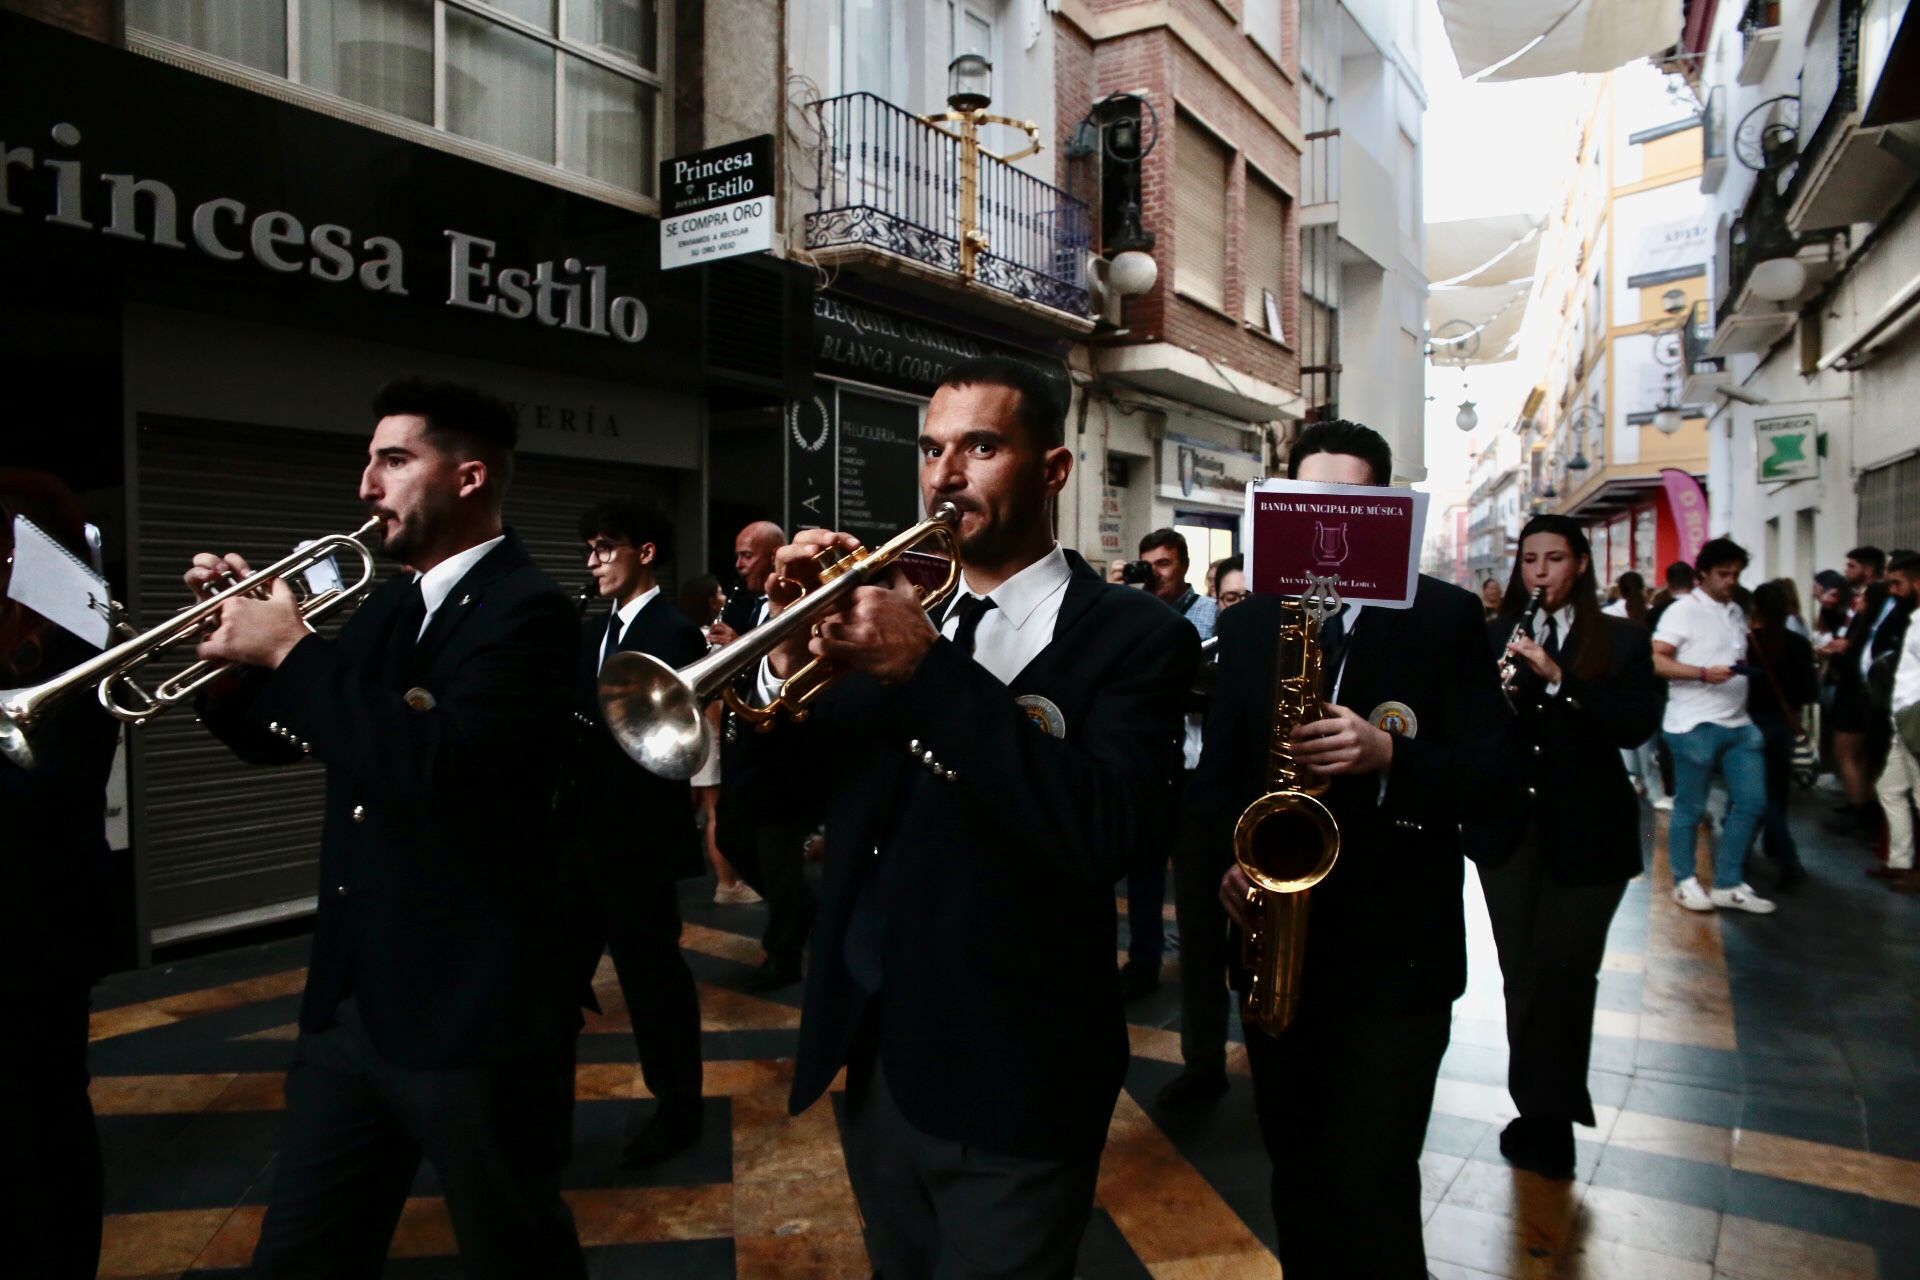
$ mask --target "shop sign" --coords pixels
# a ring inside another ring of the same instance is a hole
[[[699,283],[664,285],[654,250],[653,218],[8,14],[0,17],[0,227],[0,252],[10,259],[55,263],[80,286],[137,280],[139,297],[164,303],[190,298],[211,310],[253,307],[256,313],[368,336],[424,338],[417,328],[428,311],[479,328],[433,334],[478,349],[495,335],[533,361],[528,337],[586,365],[616,364],[629,379],[656,370],[684,380],[697,373]]]
[[[770,251],[776,210],[772,135],[761,135],[659,162],[659,189],[661,195],[660,254],[663,271],[751,253]]]
[[[929,396],[956,364],[987,354],[1009,355],[1030,362],[1054,383],[1064,405],[1070,390],[1064,367],[1058,358],[1028,351],[824,291],[814,297],[816,372]]]
[[[1776,483],[1815,479],[1819,476],[1817,417],[1813,415],[1794,415],[1755,421],[1754,425],[1759,482]]]
[[[1261,461],[1257,455],[1228,449],[1192,437],[1170,434],[1161,441],[1160,473],[1163,497],[1193,499],[1238,507],[1243,504],[1247,484],[1261,477]]]

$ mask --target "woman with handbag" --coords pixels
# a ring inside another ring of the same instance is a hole
[[[1510,691],[1525,768],[1514,802],[1466,831],[1486,899],[1504,981],[1509,1047],[1509,1089],[1519,1115],[1501,1135],[1500,1149],[1510,1163],[1556,1179],[1573,1176],[1574,1126],[1595,1123],[1587,1076],[1598,982],[1609,926],[1629,880],[1642,872],[1641,811],[1620,753],[1648,739],[1660,722],[1666,689],[1654,672],[1647,628],[1601,613],[1588,541],[1577,521],[1545,514],[1527,523],[1501,613],[1490,626],[1494,647],[1515,663]],[[1521,614],[1536,591],[1544,595],[1530,635],[1516,630]]]
[[[1791,601],[1779,582],[1761,583],[1751,598],[1749,655],[1759,678],[1749,680],[1748,713],[1763,735],[1767,803],[1762,822],[1762,848],[1777,870],[1776,890],[1787,891],[1807,877],[1786,819],[1796,753],[1810,749],[1803,728],[1805,707],[1817,701],[1819,692],[1811,643],[1789,627]]]

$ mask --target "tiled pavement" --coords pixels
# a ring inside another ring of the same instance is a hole
[[[1577,1181],[1555,1184],[1507,1168],[1494,1141],[1509,1116],[1498,973],[1477,890],[1469,889],[1472,987],[1457,1007],[1423,1162],[1431,1270],[1444,1280],[1497,1276],[1651,1280],[1920,1277],[1920,970],[1914,965],[1919,908],[1861,877],[1865,852],[1820,841],[1811,802],[1796,818],[1815,878],[1770,918],[1689,916],[1668,901],[1664,860],[1630,888],[1610,936],[1593,1051],[1598,1128],[1580,1131]],[[708,1101],[703,1142],[666,1165],[637,1175],[616,1165],[636,1078],[620,995],[602,968],[604,1013],[582,1036],[570,1198],[596,1277],[865,1277],[857,1218],[838,1141],[838,1095],[794,1119],[784,1109],[798,989],[764,1000],[733,989],[758,959],[758,909],[711,907],[700,882],[688,884],[685,947],[702,989]],[[305,943],[295,938],[114,978],[98,995],[92,1062],[108,1180],[104,1277],[241,1275],[253,1244],[281,1117],[280,1073],[288,1057]],[[1134,1060],[1113,1123],[1080,1274],[1090,1280],[1232,1280],[1277,1277],[1261,1150],[1240,1055],[1230,1095],[1205,1113],[1161,1114],[1152,1098],[1178,1068],[1177,998],[1171,985],[1130,1008]],[[407,1280],[458,1275],[432,1171],[422,1171],[385,1274]]]

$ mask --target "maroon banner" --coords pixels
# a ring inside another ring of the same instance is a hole
[[[1398,488],[1267,480],[1248,487],[1248,577],[1253,591],[1278,595],[1301,595],[1310,578],[1334,576],[1342,599],[1393,608],[1410,607],[1417,587],[1418,564],[1428,500],[1426,493]]]

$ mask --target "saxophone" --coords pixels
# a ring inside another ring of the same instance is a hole
[[[1242,813],[1234,833],[1235,861],[1253,885],[1248,894],[1248,913],[1253,922],[1244,938],[1243,961],[1252,976],[1242,1004],[1242,1023],[1276,1036],[1289,1026],[1300,1001],[1308,912],[1308,891],[1332,870],[1340,849],[1340,830],[1331,812],[1319,798],[1329,787],[1328,779],[1295,762],[1290,740],[1294,726],[1321,718],[1320,695],[1322,655],[1317,638],[1321,621],[1340,606],[1333,579],[1315,579],[1303,596],[1283,598],[1276,668],[1276,693],[1271,732],[1267,790]]]

